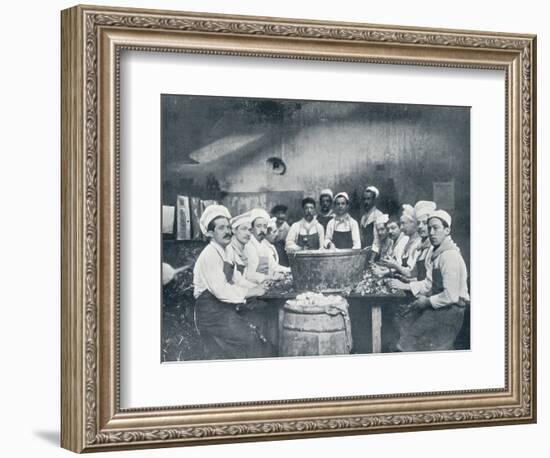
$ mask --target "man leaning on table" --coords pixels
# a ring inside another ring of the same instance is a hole
[[[230,224],[231,215],[225,206],[211,205],[205,209],[200,219],[200,227],[203,234],[209,239],[209,243],[203,250],[196,261],[193,273],[194,296],[196,300],[195,307],[195,323],[208,350],[208,358],[214,359],[268,357],[274,355],[274,348],[262,331],[262,325],[247,316],[247,311],[252,311],[256,298],[264,294],[265,290],[260,285],[248,288],[238,279],[240,274],[233,263],[227,249],[231,242],[232,234]]]

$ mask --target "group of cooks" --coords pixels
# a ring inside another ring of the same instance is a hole
[[[413,205],[403,204],[401,214],[394,217],[383,213],[376,207],[379,191],[375,186],[367,186],[362,194],[363,212],[359,222],[349,214],[350,199],[346,192],[333,193],[330,189],[323,189],[318,198],[306,197],[301,202],[303,218],[289,226],[286,205],[276,205],[269,215],[266,210],[257,208],[233,217],[223,205],[209,205],[200,218],[201,231],[210,241],[198,258],[194,268],[195,323],[213,359],[242,358],[276,356],[276,348],[270,335],[263,310],[267,304],[260,299],[270,281],[275,281],[289,272],[287,255],[300,250],[329,250],[370,248],[370,261],[377,276],[386,277],[391,288],[405,291],[406,300],[395,315],[395,326],[399,333],[392,351],[451,350],[463,323],[465,307],[469,304],[467,269],[459,248],[451,237],[452,220],[450,215],[431,201],[420,201]]]

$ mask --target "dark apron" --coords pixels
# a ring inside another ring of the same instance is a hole
[[[238,272],[242,275],[244,275],[245,265],[236,263],[235,265]]]
[[[271,357],[275,355],[274,347],[263,334],[263,327],[260,323],[261,319],[255,310],[238,312],[236,308],[237,304],[226,303],[217,299],[210,291],[206,290],[196,299],[195,308],[195,322],[206,348],[206,359],[225,359]],[[232,284],[232,279],[235,266],[224,261],[223,270],[227,281]]]
[[[427,274],[425,262],[428,251],[428,249],[424,249],[423,251],[416,262],[416,268],[417,276],[416,274],[417,281],[421,281],[425,279],[426,279]]]
[[[288,255],[285,248],[285,240],[279,240],[274,243],[274,245],[277,251],[279,258],[279,264],[283,266],[288,267],[289,266],[289,262]]]
[[[319,233],[315,233],[313,234],[305,235],[299,234],[296,244],[305,250],[318,250],[320,247]]]
[[[431,306],[421,311],[415,311],[404,317],[396,316],[396,324],[400,335],[397,348],[402,351],[435,351],[450,350],[454,349],[454,343],[463,323],[465,306],[457,304],[451,304],[447,306],[435,309]],[[443,280],[441,270],[434,268],[432,275],[433,279],[432,286],[432,295],[440,294],[443,290]]]
[[[374,222],[372,222],[367,225],[363,227],[364,226],[361,227],[362,231],[363,247],[365,247],[372,246],[374,242]]]
[[[333,231],[332,241],[336,247],[336,248],[341,249],[351,249],[353,246],[353,242],[351,230],[345,232]]]

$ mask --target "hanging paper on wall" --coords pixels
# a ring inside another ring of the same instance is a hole
[[[162,205],[162,234],[173,234],[174,230],[174,222],[175,208],[176,207],[172,206]]]
[[[176,240],[191,240],[191,220],[189,200],[189,196],[178,196],[177,198],[176,211],[177,209],[176,224]]]

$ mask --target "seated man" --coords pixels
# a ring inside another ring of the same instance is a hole
[[[378,242],[377,246],[372,248],[370,260],[372,262],[374,262],[390,258],[392,252],[393,242],[389,236],[388,229],[387,225],[389,221],[389,216],[386,214],[382,214],[378,216],[375,222],[375,227],[378,237]]]
[[[324,230],[321,224],[317,221],[316,216],[315,200],[309,197],[305,197],[302,201],[303,218],[292,225],[288,233],[285,247],[287,252],[290,253],[302,250],[319,250],[324,244]]]
[[[396,322],[400,335],[396,348],[401,351],[450,350],[454,348],[454,342],[462,326],[465,308],[470,301],[467,284],[467,269],[458,247],[451,238],[451,216],[443,210],[438,210],[430,214],[428,221],[429,238],[433,248],[426,279],[409,283],[405,283],[395,279],[390,282],[392,287],[412,292],[417,299],[403,308],[396,318]]]
[[[263,334],[261,325],[253,323],[247,316],[246,310],[254,308],[254,299],[264,294],[265,290],[259,286],[247,288],[237,283],[237,272],[227,253],[227,248],[231,241],[230,215],[228,210],[220,205],[211,205],[205,209],[200,219],[201,232],[211,241],[200,254],[194,267],[193,278],[195,303],[195,323],[209,351],[210,359],[267,357],[274,355],[274,346]]]
[[[339,192],[334,199],[334,207],[335,217],[328,222],[325,240],[325,244],[327,248],[331,249],[335,248],[340,249],[361,249],[361,243],[360,232],[358,222],[350,216],[348,212],[349,206],[349,195],[345,192]]]
[[[273,207],[271,211],[272,218],[271,220],[275,219],[275,223],[276,229],[273,233],[275,234],[270,241],[277,251],[278,263],[284,266],[289,266],[289,262],[285,247],[286,239],[290,227],[287,221],[288,219],[288,206],[280,204]]]
[[[388,236],[392,241],[392,245],[388,257],[394,261],[401,260],[403,255],[404,249],[408,241],[408,236],[405,235],[401,229],[399,218],[393,217],[388,220],[387,226],[388,232]]]
[[[244,251],[248,260],[248,269],[245,276],[249,280],[256,283],[261,283],[268,279],[276,279],[280,277],[280,273],[290,272],[289,267],[282,266],[276,262],[271,249],[266,239],[267,233],[267,228],[270,218],[268,214],[265,210],[259,208],[250,211],[250,215],[252,223],[252,236],[249,243],[246,244]]]
[[[272,217],[268,223],[267,228],[267,232],[265,240],[267,245],[270,249],[272,253],[274,259],[277,264],[281,264],[279,257],[279,253],[275,245],[278,235],[278,229],[276,223],[276,218]]]
[[[227,248],[228,259],[233,263],[238,273],[238,282],[247,285],[253,284],[245,279],[248,266],[248,260],[245,253],[245,247],[252,237],[251,228],[251,218],[248,212],[235,217],[230,220],[231,229],[233,234],[231,242]]]

